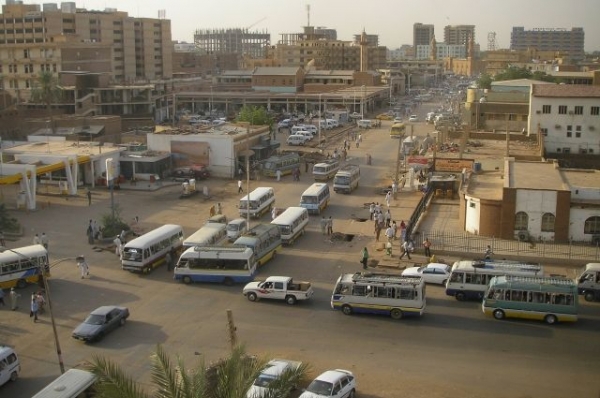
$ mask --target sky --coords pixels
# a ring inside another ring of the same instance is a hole
[[[489,32],[495,32],[497,48],[509,48],[512,26],[523,26],[527,30],[535,28],[562,28],[583,27],[585,34],[585,51],[600,51],[600,23],[596,22],[600,9],[599,0],[574,0],[570,1],[544,0],[358,0],[144,0],[76,0],[76,6],[90,10],[103,10],[107,8],[115,8],[135,17],[158,18],[158,10],[165,10],[167,19],[171,20],[172,40],[192,42],[195,29],[251,28],[250,30],[271,33],[271,44],[276,44],[280,37],[280,33],[298,33],[308,24],[307,5],[310,5],[310,25],[336,29],[340,40],[351,40],[364,29],[369,34],[379,34],[379,43],[393,50],[404,44],[412,44],[412,28],[414,23],[434,24],[436,40],[443,43],[443,30],[445,25],[475,25],[475,39],[485,51]],[[23,0],[27,4],[53,2],[50,0]]]

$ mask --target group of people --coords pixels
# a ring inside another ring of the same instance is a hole
[[[97,220],[90,219],[86,231],[86,235],[88,238],[88,243],[90,244],[94,244],[96,239],[99,239],[101,233],[101,229],[99,225],[96,221]]]
[[[323,235],[332,235],[333,233],[333,220],[331,216],[330,217],[326,219],[323,215],[320,221],[320,225],[321,229]]]
[[[46,250],[48,250],[49,240],[48,236],[47,236],[43,231],[41,235],[35,234],[34,238],[33,239],[33,244],[36,245],[40,244],[43,245]]]

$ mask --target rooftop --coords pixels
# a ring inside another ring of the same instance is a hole
[[[561,84],[534,84],[532,87],[532,96],[539,97],[549,97],[564,98],[568,97],[577,98],[600,98],[600,86],[581,85]]]
[[[111,153],[118,153],[124,149],[105,143],[101,146],[96,142],[82,142],[62,140],[38,140],[24,143],[4,150],[4,152],[14,154],[37,154],[41,155],[64,156],[72,155],[83,156],[88,156],[103,155]]]
[[[507,174],[511,177],[508,183],[508,187],[513,188],[518,188],[540,190],[568,191],[569,187],[562,177],[558,164],[554,163],[533,162],[519,161],[509,161],[510,172]]]

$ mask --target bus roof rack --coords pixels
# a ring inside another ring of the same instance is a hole
[[[474,268],[495,269],[517,269],[524,270],[541,271],[543,267],[539,263],[523,262],[507,260],[477,260],[472,263]]]
[[[418,276],[406,276],[390,274],[380,273],[360,272],[356,272],[352,277],[353,282],[389,283],[408,284],[417,284],[421,283],[422,277]]]
[[[521,276],[507,275],[505,277],[507,281],[516,282],[527,282],[532,283],[551,284],[555,285],[576,286],[575,281],[571,279],[558,277],[539,277]]]

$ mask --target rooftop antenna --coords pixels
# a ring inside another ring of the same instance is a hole
[[[307,26],[311,26],[310,23],[310,4],[308,4],[306,5],[307,17]]]

